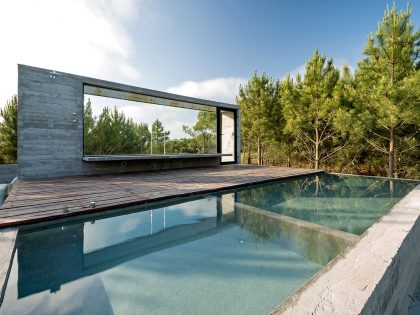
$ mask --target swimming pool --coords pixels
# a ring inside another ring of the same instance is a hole
[[[253,314],[268,313],[302,285],[385,213],[418,183],[377,179],[363,177],[322,174],[280,181],[229,191],[138,206],[64,220],[22,227],[18,234],[14,259],[1,308],[0,314],[213,314]]]
[[[238,191],[236,200],[240,203],[253,206],[299,219],[315,223],[339,230],[360,235],[383,215],[387,213],[399,200],[420,183],[420,181],[390,180],[383,178],[360,176],[324,174],[319,174],[254,186],[251,188]]]

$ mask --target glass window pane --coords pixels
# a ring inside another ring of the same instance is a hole
[[[173,106],[93,95],[85,94],[84,121],[84,155],[143,155],[199,153],[217,153],[216,134],[216,108],[202,105],[178,102]],[[179,107],[188,104],[188,108]],[[162,100],[154,97],[154,101]]]

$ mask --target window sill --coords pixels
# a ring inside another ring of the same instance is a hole
[[[164,154],[156,155],[106,155],[84,156],[82,161],[89,162],[97,162],[118,161],[142,160],[156,160],[175,159],[208,158],[212,158],[226,156],[233,156],[230,154],[210,153],[208,154],[170,154],[162,155]]]

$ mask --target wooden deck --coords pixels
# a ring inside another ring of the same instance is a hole
[[[18,180],[6,201],[0,209],[0,227],[13,226],[100,211],[170,198],[245,186],[252,184],[321,172],[319,170],[243,165],[226,165],[217,167],[196,168],[134,173],[68,177],[44,180]],[[91,208],[90,202],[95,202],[95,208]]]

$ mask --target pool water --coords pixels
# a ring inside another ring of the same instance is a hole
[[[262,314],[270,312],[353,241],[370,225],[386,212],[416,184],[396,181],[391,188],[385,180],[329,175],[319,175],[277,182],[209,195],[179,199],[127,208],[86,216],[24,227],[19,230],[14,258],[2,304],[0,314]]]
[[[249,205],[302,220],[311,222],[339,230],[360,235],[383,215],[387,213],[399,200],[420,183],[420,181],[411,181],[395,180],[391,181],[387,179],[370,177],[326,174],[314,175],[255,186],[237,191],[237,202]]]

